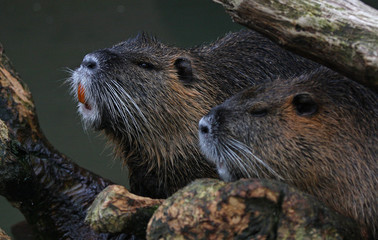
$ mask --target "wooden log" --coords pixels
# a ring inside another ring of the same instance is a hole
[[[85,220],[92,228],[98,232],[113,233],[120,233],[124,232],[133,233],[136,237],[145,238],[147,226],[148,222],[155,211],[159,207],[163,201],[162,199],[153,199],[146,197],[137,196],[129,192],[125,187],[117,185],[111,185],[106,188],[98,195],[89,209]]]
[[[154,214],[149,223],[147,233],[147,239],[283,239],[361,239],[360,230],[353,220],[340,215],[327,208],[313,197],[297,190],[285,184],[270,180],[245,179],[234,182],[228,183],[213,179],[201,179],[194,182],[190,185],[179,191],[165,201]]]
[[[273,0],[269,1],[261,0],[215,0],[213,1],[222,4],[233,20],[267,36],[286,48],[329,67],[375,90],[378,88],[378,11],[357,0]]]

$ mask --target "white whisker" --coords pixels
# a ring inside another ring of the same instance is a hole
[[[146,123],[148,123],[148,122],[142,111],[141,111],[139,107],[131,96],[126,92],[124,88],[122,88],[115,80],[114,83],[116,86],[116,90],[117,88],[120,92],[122,96],[123,95],[126,96],[131,103],[132,103],[136,110],[140,115],[141,119]]]
[[[264,175],[265,173],[264,169],[262,169],[258,163],[254,161],[251,161],[249,160],[252,156],[254,159],[255,155],[250,152],[245,152],[245,146],[239,142],[232,141],[232,139],[229,141],[228,141],[231,146],[243,157],[244,157],[244,160],[240,160],[245,165],[245,172],[248,172],[248,169],[252,170],[259,179],[260,176],[260,172],[259,174],[258,168]],[[241,157],[240,156],[236,154],[237,155],[239,159],[241,159]]]
[[[233,168],[238,168],[245,177],[252,177],[252,176],[248,170],[248,163],[242,159],[241,158],[232,148],[232,145],[229,145],[226,141],[224,145],[227,154],[229,157],[227,162],[229,162],[233,163]]]
[[[217,153],[212,152],[213,156],[218,158],[218,161],[223,161],[226,165],[227,169],[238,169],[244,177],[250,178],[254,175],[259,178],[264,176],[267,177],[270,175],[272,175],[278,179],[283,180],[283,178],[266,163],[254,154],[252,149],[243,143],[235,139],[231,138],[221,142],[223,143],[218,142],[218,146],[214,149]],[[263,176],[259,175],[262,173]]]
[[[107,89],[108,87],[110,91],[107,91],[107,94],[108,98],[112,99],[112,101],[108,101],[104,103],[107,105],[107,110],[111,111],[111,115],[114,116],[118,116],[123,121],[125,126],[130,130],[130,127],[127,115],[128,115],[131,120],[131,121],[135,128],[136,129],[138,130],[138,125],[136,122],[135,118],[127,106],[124,105],[117,91],[110,83],[106,82]],[[117,120],[117,117],[115,117],[115,120]]]

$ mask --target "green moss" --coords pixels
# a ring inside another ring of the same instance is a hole
[[[286,3],[282,3],[278,1],[271,1],[271,8],[273,9],[277,9],[277,12],[283,13],[282,16],[287,16],[288,18],[295,19],[306,16],[321,16],[322,12],[321,9],[321,5],[317,3],[310,3],[307,1],[289,1]],[[264,1],[263,5],[266,5],[265,1]]]

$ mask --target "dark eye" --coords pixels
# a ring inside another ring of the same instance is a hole
[[[299,94],[294,97],[292,103],[295,108],[298,115],[303,116],[310,116],[314,114],[318,111],[318,106],[310,94],[304,93],[303,94]]]
[[[150,70],[154,69],[154,65],[150,63],[146,62],[138,62],[137,65],[142,68]]]
[[[268,111],[266,108],[257,108],[259,109],[254,109],[250,111],[250,114],[256,117],[262,117],[266,115],[267,115]]]

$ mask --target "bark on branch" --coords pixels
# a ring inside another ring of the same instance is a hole
[[[213,0],[222,5],[235,21],[259,32],[274,40],[283,46],[303,56],[317,61],[355,80],[376,90],[378,86],[378,11],[357,0],[277,0],[266,1],[262,0]]]
[[[194,182],[167,199],[157,210],[149,222],[146,239],[283,239],[362,239],[359,230],[354,221],[340,215],[325,207],[311,196],[303,193],[285,184],[271,180],[243,179],[235,182],[227,183],[212,179],[201,179]]]
[[[11,239],[0,227],[0,240],[11,240]]]
[[[111,233],[120,233],[125,232],[132,233],[141,238],[145,238],[146,234],[147,225],[151,217],[155,211],[161,204],[164,200],[160,199],[152,199],[147,197],[143,197],[132,194],[127,189],[122,186],[116,185],[110,185],[101,192],[96,198],[89,209],[85,220],[92,228],[98,232]]]

